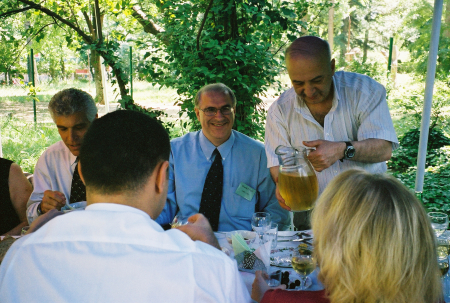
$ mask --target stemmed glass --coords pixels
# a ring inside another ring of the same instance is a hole
[[[447,229],[449,220],[448,215],[444,213],[438,212],[429,212],[428,215],[430,219],[432,227],[433,228],[436,235],[436,237],[438,237]]]
[[[291,262],[293,268],[301,277],[301,284],[299,290],[306,290],[306,282],[308,278],[307,276],[313,272],[316,266],[316,261],[312,254],[312,250],[308,249],[303,249],[299,251],[298,250],[294,251],[292,255]]]
[[[171,228],[176,228],[180,226],[185,225],[189,223],[188,220],[189,217],[180,215],[176,215],[171,223]]]
[[[253,214],[252,219],[252,223],[251,221],[252,228],[259,236],[261,246],[263,243],[263,237],[264,233],[268,231],[271,227],[271,216],[269,213],[265,212],[257,212]]]

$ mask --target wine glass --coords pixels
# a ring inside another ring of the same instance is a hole
[[[185,225],[189,223],[188,220],[189,217],[188,216],[176,215],[171,223],[171,228],[176,228],[180,226]]]
[[[263,243],[263,236],[265,232],[266,232],[270,229],[271,225],[271,216],[269,213],[265,212],[257,212],[253,214],[251,223],[252,227],[252,228],[259,236],[261,246]]]
[[[429,212],[428,215],[430,219],[432,228],[433,228],[436,235],[436,237],[438,237],[447,229],[449,220],[448,215],[444,213],[438,212]]]
[[[306,289],[305,285],[308,278],[307,276],[313,272],[316,266],[316,261],[312,254],[312,248],[307,249],[303,249],[294,251],[292,255],[291,262],[293,268],[301,277],[301,284],[299,290],[304,290]]]

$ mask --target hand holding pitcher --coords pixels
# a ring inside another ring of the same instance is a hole
[[[275,151],[278,156],[280,167],[279,165],[278,186],[281,195],[285,201],[285,204],[294,212],[306,211],[312,209],[318,194],[318,180],[312,167],[306,156],[307,156],[308,149],[302,147],[294,148],[292,147],[278,146]]]

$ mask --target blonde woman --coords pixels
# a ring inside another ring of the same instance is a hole
[[[361,170],[352,169],[344,172],[331,181],[320,197],[312,214],[312,227],[314,235],[314,252],[320,269],[319,278],[325,286],[328,299],[333,303],[365,303],[426,302],[435,303],[442,300],[441,283],[434,242],[434,234],[422,205],[410,191],[396,179],[387,175],[371,174]],[[267,292],[262,302],[276,302],[287,291],[278,290]],[[304,302],[299,291],[296,302]],[[266,296],[274,298],[276,300],[266,300]],[[257,276],[254,283],[260,283]]]

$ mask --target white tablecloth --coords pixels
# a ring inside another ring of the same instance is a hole
[[[240,273],[243,280],[246,285],[249,292],[251,295],[252,286],[255,276],[253,273],[245,272],[241,271]],[[317,268],[313,273],[309,275],[312,281],[312,285],[306,290],[321,290],[324,288],[321,282],[317,278]],[[232,251],[232,246],[228,242],[224,233],[215,233],[221,247],[224,247]],[[297,247],[299,244],[299,242],[278,242],[276,249],[290,247]],[[282,268],[271,266],[269,270],[281,269],[283,271],[289,270],[292,271],[294,270],[291,268]],[[290,239],[288,238],[281,238],[280,236],[279,240],[284,239]]]

